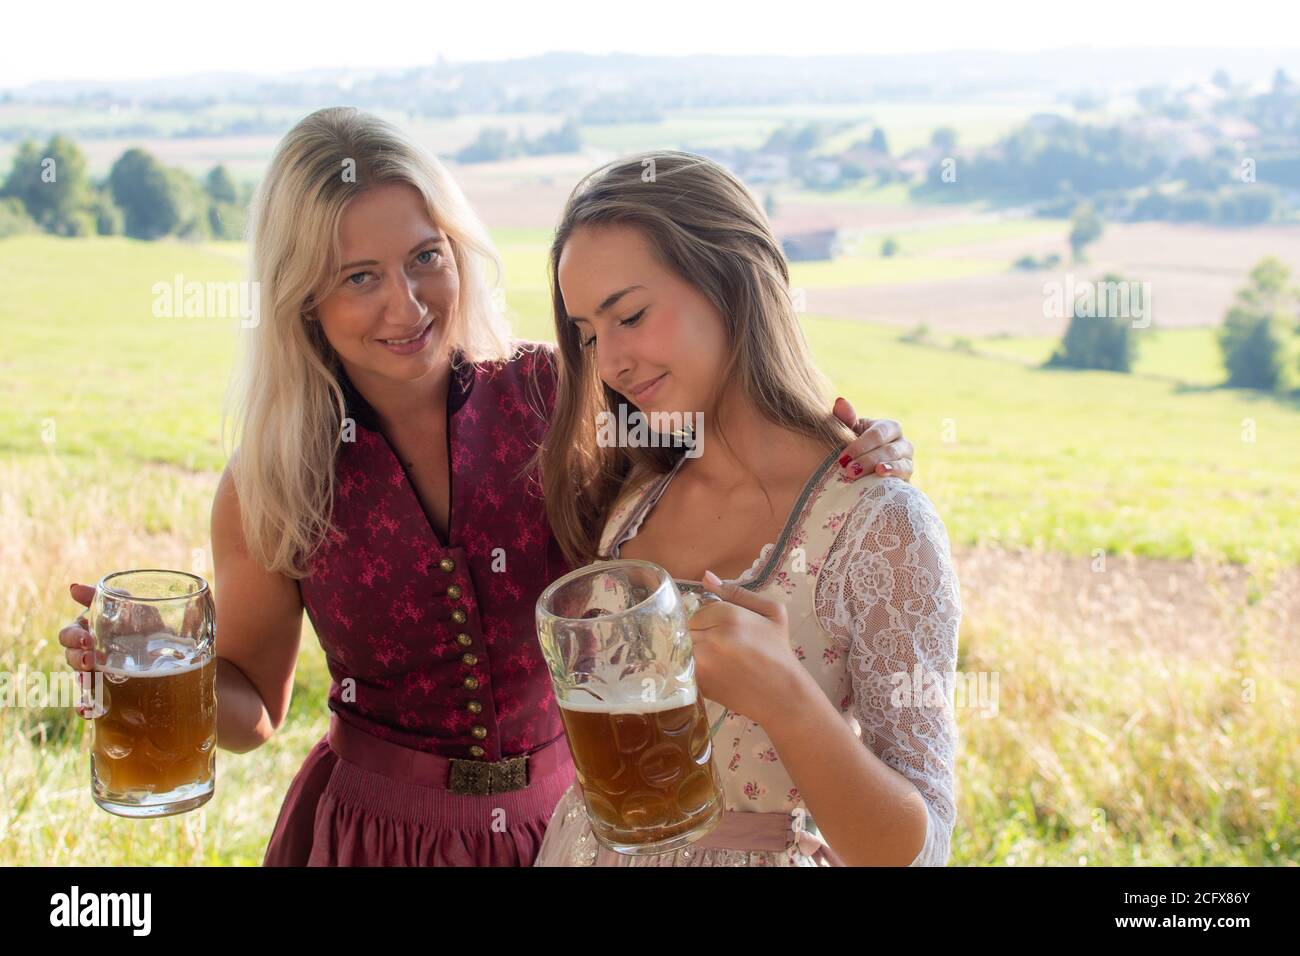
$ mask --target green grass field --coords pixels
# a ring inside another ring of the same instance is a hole
[[[1133,372],[1139,376],[1159,378],[1194,386],[1212,387],[1222,382],[1226,376],[1216,336],[1218,330],[1210,328],[1161,329],[1153,327],[1135,332],[1137,346]],[[1047,360],[1059,344],[1059,340],[1046,337],[1001,336],[976,338],[971,342],[975,350],[986,355],[1004,357],[1035,365]],[[1294,338],[1285,341],[1288,353],[1285,362],[1288,372],[1293,372],[1300,363],[1300,351]]]
[[[862,415],[897,417],[918,449],[916,482],[935,503],[956,546],[975,549],[1032,548],[1048,555],[1124,555],[1276,570],[1300,566],[1300,410],[1283,399],[1218,388],[1209,332],[1161,332],[1147,337],[1136,375],[1042,370],[1032,366],[1050,344],[1041,340],[977,339],[975,354],[898,341],[898,330],[808,315],[805,328],[820,366]],[[1008,696],[998,721],[960,713],[964,744],[954,863],[1265,864],[1296,858],[1297,771],[1289,745],[1300,693],[1293,634],[1267,633],[1249,607],[1225,604],[1221,613],[1234,642],[1223,656],[1169,656],[1159,643],[1111,649],[1053,624],[1048,599],[997,596],[1019,583],[971,577],[959,668],[1002,670]],[[239,332],[232,320],[155,318],[153,284],[174,278],[229,281],[242,277],[239,246],[24,237],[1,241],[0,358],[0,532],[3,536],[0,671],[63,668],[55,633],[75,615],[66,586],[128,565],[191,568],[209,576],[208,510],[221,466],[220,411]],[[250,755],[221,754],[217,798],[200,814],[145,823],[124,822],[96,810],[88,797],[88,727],[70,712],[0,709],[0,864],[258,863],[288,781],[325,726],[328,674],[307,623],[290,718],[272,741]],[[498,234],[506,269],[508,307],[522,338],[551,338],[542,232]],[[1253,662],[1267,689],[1251,707],[1238,700],[1240,662]],[[801,270],[803,283],[840,281],[836,270]],[[870,270],[870,256],[831,265]],[[1135,735],[1132,700],[1148,715]],[[1118,617],[1114,606],[1101,604],[1092,618]]]
[[[1242,562],[1253,550],[1272,551],[1289,563],[1300,561],[1300,538],[1292,530],[1300,494],[1300,415],[1283,400],[1217,387],[1208,331],[1158,332],[1143,341],[1138,373],[1172,374],[1170,380],[1096,372],[1056,371],[902,343],[896,330],[809,316],[806,330],[821,366],[863,415],[898,418],[920,451],[918,479],[935,498],[956,540],[1029,545],[1038,542],[1075,554],[1101,547],[1153,557],[1187,558],[1196,550]],[[143,245],[124,239],[70,241],[31,237],[6,240],[0,270],[11,293],[0,305],[0,327],[9,346],[0,391],[12,413],[0,420],[0,451],[19,455],[112,456],[122,461],[167,463],[189,470],[218,470],[224,461],[219,439],[220,407],[239,332],[233,320],[153,317],[151,288],[176,276],[227,281],[240,277],[239,256],[229,247],[198,248],[169,243]],[[521,336],[552,339],[541,235],[502,236],[509,308]],[[976,348],[1029,360],[1049,351],[1046,340],[981,339]],[[798,273],[809,288],[841,276],[809,269]],[[828,264],[844,272],[890,260],[844,259]],[[42,315],[29,315],[21,304],[46,300]],[[1254,422],[1255,442],[1242,441],[1243,422]],[[43,440],[51,422],[56,444]]]

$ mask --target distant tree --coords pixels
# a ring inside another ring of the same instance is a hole
[[[1165,176],[1170,159],[1159,143],[1140,131],[1121,125],[1101,126],[1039,116],[1017,127],[992,146],[966,158],[961,165],[961,174],[955,181],[948,177],[950,170],[944,163],[931,163],[924,186],[918,192],[942,197],[945,202],[981,198],[1024,204],[1062,204],[1065,210],[1057,214],[1066,216],[1081,198],[1092,198],[1099,203],[1106,192],[1117,195],[1151,185]]]
[[[1070,322],[1060,344],[1045,364],[1051,366],[1130,372],[1135,354],[1135,342],[1132,332],[1132,315],[1150,307],[1150,302],[1128,301],[1126,310],[1120,296],[1110,296],[1103,290],[1127,288],[1130,296],[1143,296],[1140,284],[1127,282],[1119,276],[1107,273],[1100,285],[1101,292],[1095,292],[1090,298],[1082,295],[1074,302]]]
[[[1261,187],[1245,187],[1239,186],[1223,190],[1217,197],[1214,209],[1214,221],[1232,224],[1256,224],[1266,222],[1272,219],[1280,204],[1277,195],[1272,189]]]
[[[25,214],[36,221],[28,202],[34,203],[38,209],[42,200],[35,194],[40,185],[40,174],[42,155],[36,143],[30,140],[24,140],[18,147],[13,158],[9,172],[3,185],[0,189],[0,197],[14,198],[21,204]]]
[[[824,142],[828,131],[823,123],[808,123],[801,126],[788,122],[771,132],[759,151],[767,153],[780,153],[790,155],[805,155],[813,151]]]
[[[1169,218],[1173,204],[1168,195],[1153,187],[1135,201],[1133,212],[1133,218],[1137,220],[1164,220]]]
[[[1074,211],[1069,239],[1074,259],[1077,261],[1081,260],[1083,251],[1086,246],[1101,236],[1103,228],[1102,222],[1090,204],[1080,204]]]
[[[90,212],[93,189],[88,175],[85,157],[73,141],[61,135],[54,135],[40,151],[33,142],[25,142],[19,148],[3,190],[3,195],[19,199],[23,204],[27,214],[41,228],[54,234],[66,236],[90,235],[95,232],[95,221]]]
[[[545,132],[531,141],[520,135],[519,140],[523,151],[531,155],[570,154],[578,152],[581,148],[580,126],[576,119],[569,118],[558,128]]]
[[[1282,329],[1295,315],[1297,292],[1287,287],[1289,269],[1274,257],[1266,257],[1251,270],[1249,283],[1237,292],[1235,303],[1228,312],[1218,335],[1218,341],[1228,375],[1227,385],[1271,391],[1276,388],[1281,378],[1283,348]]]
[[[40,230],[37,223],[28,215],[21,200],[16,197],[10,197],[0,198],[0,238],[32,232]]]
[[[243,238],[247,220],[246,205],[211,201],[208,206],[208,214],[209,231],[214,238],[229,240],[238,240]]]
[[[224,165],[217,165],[211,169],[203,181],[203,188],[207,198],[206,209],[206,232],[214,238],[232,240],[242,239],[246,216],[247,198]]]
[[[1214,189],[1228,180],[1230,173],[1222,163],[1216,162],[1211,158],[1193,156],[1189,155],[1181,159],[1174,168],[1172,174],[1175,178],[1185,180],[1189,189],[1199,190]]]
[[[765,212],[769,219],[775,218],[777,211],[777,203],[774,191],[770,189],[765,192],[763,204]]]
[[[759,152],[788,152],[790,148],[791,132],[792,124],[786,123],[771,132],[760,148]]]
[[[881,244],[880,253],[881,257],[892,257],[898,252],[899,246],[896,240],[892,237],[886,237]]]
[[[1104,108],[1107,101],[1105,95],[1091,90],[1085,90],[1069,96],[1069,101],[1076,111],[1082,113]]]
[[[1223,69],[1217,69],[1213,75],[1212,81],[1214,85],[1225,92],[1231,92],[1232,88],[1232,82],[1228,73]]]
[[[114,202],[123,212],[125,233],[133,238],[153,239],[175,232],[184,220],[184,198],[177,194],[174,178],[169,177],[167,169],[150,154],[137,147],[126,151],[113,165],[108,180]]]
[[[870,148],[875,151],[885,154],[889,154],[889,149],[885,133],[882,128],[876,127],[873,131],[870,138]]]
[[[120,235],[124,230],[124,218],[122,212],[113,201],[107,188],[96,188],[91,199],[89,211],[95,222],[95,232],[100,235]]]
[[[214,202],[234,204],[238,202],[238,189],[233,179],[224,165],[217,165],[208,173],[204,183],[206,191]]]
[[[1167,91],[1162,86],[1152,86],[1139,89],[1136,95],[1139,104],[1146,112],[1154,112],[1159,110],[1165,103],[1167,96]]]
[[[1188,222],[1199,221],[1206,221],[1213,218],[1215,209],[1214,195],[1203,192],[1191,191],[1186,191],[1175,195],[1170,199],[1169,220],[1174,221]]]
[[[809,123],[795,132],[791,140],[791,145],[795,152],[806,154],[817,148],[825,140],[825,131],[821,124]]]
[[[505,129],[494,127],[481,129],[476,139],[457,153],[455,157],[458,162],[465,163],[492,162],[508,158],[510,147],[509,135]]]
[[[931,145],[946,151],[950,151],[955,148],[957,141],[957,134],[955,128],[948,126],[935,128],[931,136]]]
[[[931,337],[932,333],[927,324],[922,323],[899,335],[898,341],[911,344],[928,344],[932,341]]]
[[[1051,269],[1058,266],[1061,258],[1059,254],[1053,252],[1044,256],[1041,260],[1031,254],[1027,254],[1014,261],[1012,267],[1018,270],[1029,271]]]
[[[84,155],[72,140],[59,134],[50,139],[45,148],[46,157],[52,159],[56,172],[55,181],[47,184],[50,198],[49,207],[40,220],[47,230],[58,235],[73,236],[86,236],[95,234],[95,220],[90,211],[93,193]]]
[[[202,183],[186,171],[176,168],[168,168],[166,172],[172,193],[175,198],[179,221],[174,233],[181,238],[197,240],[211,238],[213,234],[210,215],[211,200]]]

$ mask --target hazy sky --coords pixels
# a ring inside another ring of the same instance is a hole
[[[115,80],[216,71],[275,73],[324,67],[397,68],[430,63],[440,54],[452,60],[503,59],[557,50],[597,53],[688,54],[765,54],[906,53],[957,49],[1027,51],[1079,46],[1106,47],[1160,46],[1253,48],[1300,44],[1300,17],[1293,2],[1230,5],[1162,0],[1088,0],[1084,4],[1020,0],[883,2],[879,0],[647,0],[551,0],[462,0],[278,3],[273,0],[223,0],[219,3],[87,0],[45,4],[15,0],[5,6],[0,89],[40,80]]]

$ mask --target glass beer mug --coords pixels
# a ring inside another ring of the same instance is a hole
[[[718,599],[710,593],[681,595],[666,570],[650,562],[620,558],[577,569],[551,584],[539,598],[536,611],[539,639],[549,669],[593,833],[609,849],[632,855],[660,853],[680,848],[706,835],[721,818],[725,803],[713,759],[712,734],[702,696],[698,696],[687,620],[702,601]]]
[[[94,739],[91,758],[92,793],[95,803],[107,812],[128,817],[159,817],[198,808],[212,797],[215,784],[216,705],[215,693],[214,606],[207,583],[198,576],[182,572],[150,569],[109,573],[98,582],[87,620],[95,641],[97,700],[87,701],[94,716]]]

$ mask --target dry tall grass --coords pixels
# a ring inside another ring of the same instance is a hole
[[[952,855],[954,864],[1264,864],[1293,862],[1297,855],[1295,730],[1300,689],[1300,568],[1108,559],[1102,571],[1084,560],[982,547],[957,552],[965,608],[959,671],[997,674],[997,712],[960,706],[959,818]],[[291,714],[274,741],[249,755],[220,754],[216,797],[199,812],[153,821],[124,821],[95,808],[89,790],[89,727],[70,710],[0,708],[0,864],[133,865],[159,863],[258,864],[285,790],[310,745],[325,731],[327,678],[320,649],[307,625]],[[135,566],[190,568],[210,578],[208,511],[217,476],[160,465],[129,472],[106,457],[96,461],[50,455],[10,458],[0,466],[0,672],[58,672],[66,667],[55,635],[79,610],[66,591],[70,579],[91,583],[107,570]]]
[[[1300,569],[1263,565],[1242,568],[1201,559],[1185,562],[1107,558],[1097,562],[1039,553],[978,548],[957,556],[966,611],[958,670],[1000,672],[998,716],[959,715],[962,744],[959,770],[961,822],[954,837],[954,858],[975,863],[1146,865],[1221,865],[1295,862],[1297,854],[1297,778],[1295,732],[1300,685]]]

